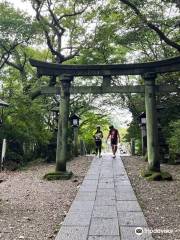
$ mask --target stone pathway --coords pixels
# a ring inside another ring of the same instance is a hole
[[[94,158],[87,174],[67,215],[55,240],[154,240],[148,231],[148,227],[141,209],[132,188],[121,159],[118,155],[114,160],[111,155],[106,154],[101,158]],[[135,233],[135,230],[139,232],[139,234]]]

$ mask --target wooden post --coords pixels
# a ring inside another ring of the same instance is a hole
[[[158,153],[158,137],[157,122],[156,105],[155,86],[155,82],[156,74],[152,73],[148,73],[143,76],[143,77],[145,81],[145,98],[146,114],[146,118],[147,138],[147,144],[148,162],[148,166],[149,170],[157,172],[161,171],[160,170],[160,163]]]
[[[134,156],[135,154],[135,139],[133,137],[131,140],[131,155]]]
[[[76,127],[78,126],[74,127],[73,131],[74,135],[74,140],[73,138],[74,144],[74,156],[76,156],[77,158],[78,154],[78,127]]]
[[[68,134],[69,111],[70,91],[70,87],[72,79],[72,76],[66,75],[62,75],[60,78],[60,94],[61,98],[60,105],[60,110],[58,126],[57,146],[56,155],[56,171],[59,171],[66,172],[66,163],[68,156],[67,152]]]
[[[147,151],[147,139],[146,130],[146,126],[145,125],[141,125],[141,132],[142,146],[142,156],[145,156]]]

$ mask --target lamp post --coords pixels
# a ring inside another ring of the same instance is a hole
[[[80,120],[79,116],[78,116],[75,114],[74,114],[70,116],[70,121],[71,125],[73,128],[73,136],[74,152],[74,156],[78,156],[78,134],[79,120]]]
[[[147,139],[146,124],[146,114],[147,113],[143,112],[139,115],[139,121],[140,121],[139,125],[141,129],[141,133],[142,145],[142,155],[145,156],[147,151]]]

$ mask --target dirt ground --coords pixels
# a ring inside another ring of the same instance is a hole
[[[151,230],[163,230],[170,230],[170,233],[154,233],[153,236],[155,240],[180,240],[180,165],[167,165],[165,164],[161,165],[161,169],[168,172],[172,174],[174,180],[169,182],[170,181],[156,182],[149,182],[142,178],[140,175],[141,170],[147,165],[140,157],[122,157],[123,161],[134,190],[141,206],[145,216],[148,224]]]
[[[43,175],[54,170],[54,165],[42,164],[30,167],[26,170],[22,171],[0,173],[0,239],[5,240],[15,240],[19,239],[32,240],[43,240],[54,239],[67,212],[88,169],[92,159],[91,157],[81,157],[75,159],[67,164],[67,168],[75,174],[72,179],[64,181],[55,181],[49,182],[42,179]]]

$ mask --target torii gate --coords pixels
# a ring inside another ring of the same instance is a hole
[[[41,88],[41,93],[46,94],[60,94],[61,101],[60,108],[60,116],[58,124],[57,149],[56,152],[56,171],[66,172],[67,150],[67,134],[69,114],[69,109],[70,93],[80,93],[84,94],[89,93],[99,94],[110,93],[145,93],[145,101],[147,124],[147,146],[149,170],[160,172],[160,162],[158,152],[158,136],[157,127],[156,104],[156,92],[180,92],[180,86],[156,85],[155,81],[157,74],[171,72],[180,72],[180,57],[173,58],[155,62],[132,64],[114,64],[102,65],[64,65],[38,61],[31,59],[30,61],[31,65],[37,68],[38,77],[44,76],[60,77],[59,87],[45,87]],[[118,76],[121,75],[141,75],[144,80],[144,86],[140,85],[132,86],[111,86],[111,76]],[[103,82],[101,86],[85,86],[71,87],[71,82],[75,76],[103,76]]]

